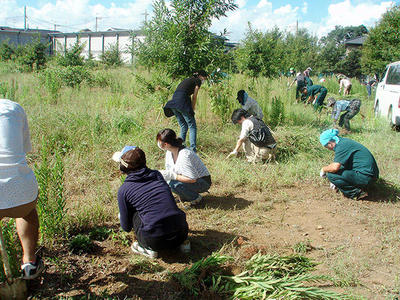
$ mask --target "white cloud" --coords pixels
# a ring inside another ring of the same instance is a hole
[[[337,25],[346,26],[359,26],[357,25],[373,26],[386,11],[389,8],[395,3],[391,1],[386,1],[376,4],[370,1],[366,2],[361,2],[354,4],[349,0],[344,0],[344,1],[334,4],[329,5],[328,10],[328,16],[320,23],[316,29],[316,33],[320,36],[325,35]]]
[[[363,2],[356,0],[343,0],[337,3],[329,5],[327,16],[318,22],[306,19],[305,15],[308,11],[308,2],[304,1],[301,7],[288,4],[280,7],[274,8],[272,2],[265,0],[259,0],[255,7],[244,7],[228,14],[228,18],[224,18],[213,23],[212,30],[216,32],[221,32],[225,27],[230,33],[229,38],[234,41],[238,41],[243,38],[246,31],[249,20],[253,28],[264,31],[277,26],[282,30],[294,31],[296,28],[296,23],[299,19],[299,27],[308,29],[311,33],[320,37],[326,34],[338,25],[345,26],[357,26],[362,24],[368,26],[373,26],[379,19],[385,11],[395,3],[391,1],[383,1],[378,3],[368,0]]]
[[[136,0],[125,4],[113,3],[108,7],[101,4],[91,4],[89,0],[58,0],[54,3],[47,2],[38,7],[27,6],[28,23],[30,28],[54,29],[54,24],[58,24],[57,29],[67,32],[70,31],[77,31],[84,28],[95,29],[96,16],[98,19],[98,30],[104,30],[113,27],[132,29],[137,29],[144,20],[144,14],[145,10],[150,12],[151,8],[152,0]],[[1,0],[2,4],[2,9],[0,13],[0,23],[16,27],[23,27],[23,7],[18,7],[16,0]],[[14,21],[8,17],[19,15]]]
[[[239,9],[240,9],[246,6],[247,1],[245,0],[237,0],[236,3],[238,5]]]
[[[304,1],[303,6],[301,10],[303,14],[306,14],[308,10],[308,4],[309,3],[305,2]]]
[[[272,3],[267,0],[260,0],[258,4],[257,3],[257,8],[261,9],[260,8],[268,7],[272,7]]]
[[[299,7],[297,7],[291,8],[293,7],[289,4],[286,5],[274,10],[274,14],[277,15],[286,15],[296,13],[298,11]]]
[[[264,31],[277,26],[282,30],[294,31],[296,27],[296,21],[299,20],[299,27],[307,28],[313,33],[319,36],[325,35],[337,25],[347,26],[352,25],[356,26],[363,24],[371,27],[389,7],[395,3],[391,1],[383,1],[378,3],[374,0],[343,0],[328,6],[326,17],[317,23],[311,19],[307,21],[305,15],[308,11],[308,0],[304,0],[299,6],[293,6],[289,4],[278,7],[273,6],[272,0],[258,0],[253,6],[249,0],[237,0],[238,9],[228,13],[228,17],[214,21],[211,30],[217,33],[226,28],[231,33],[229,37],[232,41],[238,41],[243,38],[248,26],[248,21],[252,23],[253,28]],[[97,4],[91,0],[56,0],[56,2],[48,2],[44,1],[37,7],[27,5],[28,25],[32,28],[54,29],[54,23],[67,26],[56,26],[60,30],[66,32],[77,31],[84,28],[95,29],[95,18],[99,17],[98,22],[99,30],[105,30],[111,27],[134,29],[138,29],[144,20],[144,13],[146,9],[151,14],[151,5],[153,0],[142,0],[116,1],[107,6],[101,4]],[[22,28],[24,24],[23,13],[23,6],[18,5],[17,0],[0,0],[2,8],[0,12],[0,25],[18,27]],[[166,0],[167,5],[171,2]]]

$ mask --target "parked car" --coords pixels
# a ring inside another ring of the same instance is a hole
[[[400,61],[388,64],[381,81],[379,82],[377,87],[374,106],[375,116],[382,116],[387,118],[389,123],[392,127],[400,128]]]

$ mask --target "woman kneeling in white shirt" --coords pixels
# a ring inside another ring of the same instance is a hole
[[[207,192],[211,185],[211,177],[208,170],[197,154],[183,145],[183,140],[176,137],[176,133],[171,129],[162,129],[157,135],[157,141],[158,147],[166,152],[165,167],[167,169],[160,171],[166,181],[168,182],[171,189],[175,194],[179,195],[182,202],[190,202],[190,205],[195,205],[201,203],[202,197],[199,193]]]

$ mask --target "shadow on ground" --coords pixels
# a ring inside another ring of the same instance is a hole
[[[368,197],[364,200],[368,201],[381,202],[396,202],[400,201],[400,187],[391,182],[387,181],[383,179],[378,179],[378,181],[376,182],[368,188]]]
[[[242,210],[246,208],[252,204],[253,202],[242,198],[238,198],[236,197],[232,194],[229,195],[225,196],[207,196],[203,199],[203,203],[200,207],[219,209],[232,211],[230,210]]]

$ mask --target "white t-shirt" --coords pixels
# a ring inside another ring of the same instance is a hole
[[[345,88],[347,88],[352,85],[351,81],[349,79],[345,78],[343,79],[341,79],[340,84],[340,89]]]
[[[261,108],[257,101],[252,98],[248,96],[244,105],[242,105],[242,108],[248,112],[249,114],[254,116],[260,119],[263,119],[263,113]]]
[[[166,152],[166,156],[165,165],[166,170],[172,170],[179,175],[182,175],[191,179],[195,179],[196,180],[202,177],[210,176],[209,171],[199,157],[194,152],[187,148],[181,149],[178,154],[178,157],[175,164],[174,162],[172,153],[169,151]]]
[[[245,119],[242,123],[241,125],[242,125],[241,133],[239,138],[242,139],[243,139],[247,138],[251,130],[253,130],[254,126],[253,122],[249,119]]]
[[[26,153],[31,151],[31,146],[30,137],[27,119],[25,112],[19,104],[6,99],[0,99],[0,209],[12,208],[18,206],[29,203],[35,200],[38,194],[38,185],[34,174],[27,164],[26,157]]]

